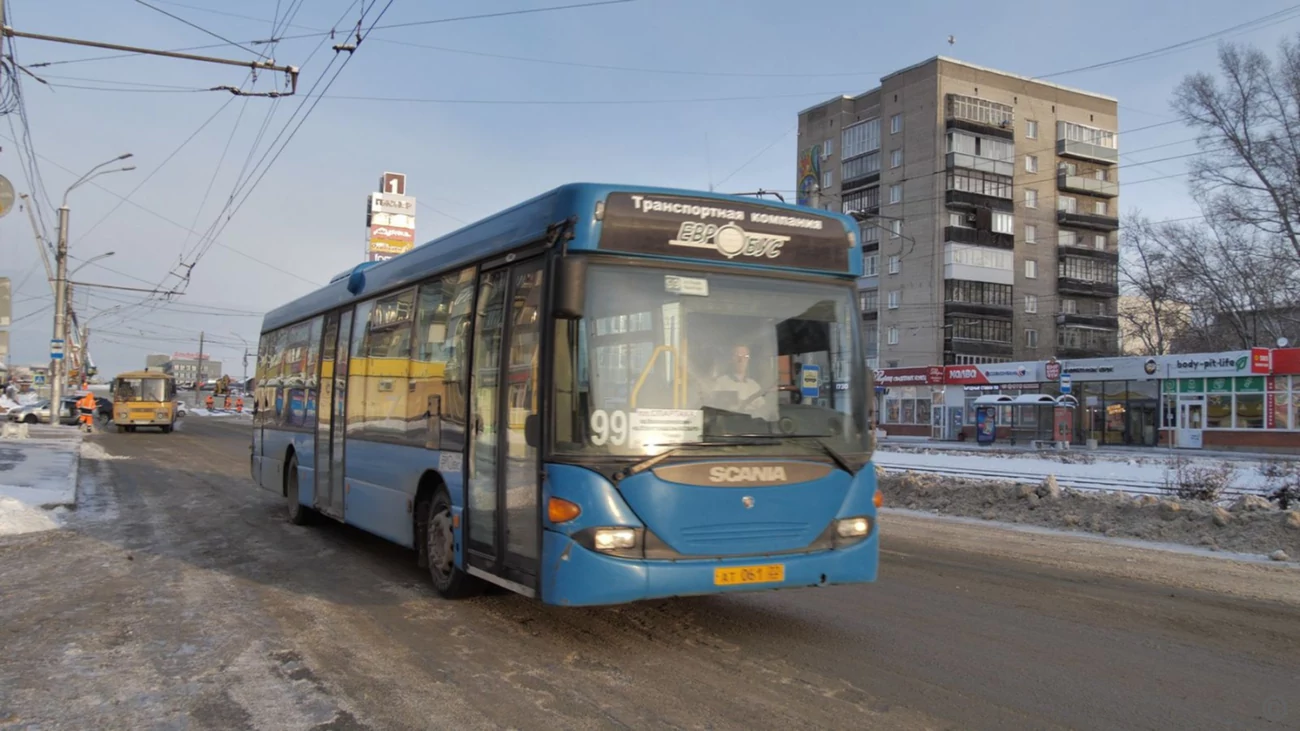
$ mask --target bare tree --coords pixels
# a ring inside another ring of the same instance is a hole
[[[1204,72],[1188,76],[1175,92],[1172,108],[1197,132],[1201,154],[1190,164],[1192,194],[1205,214],[1204,225],[1161,225],[1156,237],[1168,259],[1181,300],[1194,306],[1193,340],[1177,347],[1238,348],[1269,344],[1282,334],[1295,335],[1300,326],[1300,43],[1283,42],[1275,62],[1259,49],[1234,45],[1220,47],[1218,79]]]
[[[1122,296],[1118,312],[1121,330],[1124,334],[1125,348],[1135,354],[1163,355],[1169,353],[1190,323],[1191,309],[1182,298],[1186,295],[1177,286],[1174,257],[1164,237],[1165,232],[1136,211],[1127,217],[1122,227],[1121,254],[1119,262],[1119,277]]]

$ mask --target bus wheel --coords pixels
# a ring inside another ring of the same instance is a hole
[[[172,432],[172,428],[170,425],[166,425],[161,427],[161,429],[162,433],[167,434]]]
[[[445,488],[439,488],[429,501],[420,503],[420,522],[424,529],[429,570],[434,587],[438,594],[447,599],[457,599],[472,596],[481,592],[482,583],[455,566],[454,536],[450,500]]]
[[[310,509],[299,502],[299,494],[298,461],[296,455],[290,458],[286,471],[285,481],[286,485],[286,493],[289,522],[295,525],[306,525],[310,523],[313,517]]]

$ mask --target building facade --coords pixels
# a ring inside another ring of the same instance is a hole
[[[849,213],[862,221],[866,275],[859,283],[859,301],[866,328],[867,358],[872,367],[979,364],[1044,359],[1116,356],[1119,352],[1118,293],[1118,179],[1117,100],[938,57],[883,77],[879,87],[860,95],[840,97],[799,112],[797,197],[801,204]]]
[[[188,353],[174,353],[170,355],[151,354],[146,357],[146,368],[159,368],[174,378],[179,388],[192,388],[199,379],[199,364],[203,364],[202,372],[205,382],[210,382],[220,378],[223,374],[221,362],[213,360],[205,354],[200,362],[198,354]]]

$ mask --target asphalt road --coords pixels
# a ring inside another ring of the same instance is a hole
[[[247,480],[248,422],[191,416],[177,433],[106,434],[93,440],[120,460],[83,462],[80,509],[67,530],[0,539],[0,729],[520,729],[1061,728],[1300,728],[1300,571],[899,516],[886,517],[882,576],[876,585],[663,601],[600,609],[552,609],[506,593],[451,603],[435,597],[411,553],[342,525],[295,527],[284,522],[282,501]]]

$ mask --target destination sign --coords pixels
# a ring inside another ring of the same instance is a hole
[[[744,263],[838,272],[849,272],[849,236],[840,220],[814,213],[794,212],[762,205],[694,197],[624,193],[611,193],[606,202],[600,246],[604,250],[693,258],[711,261]]]

